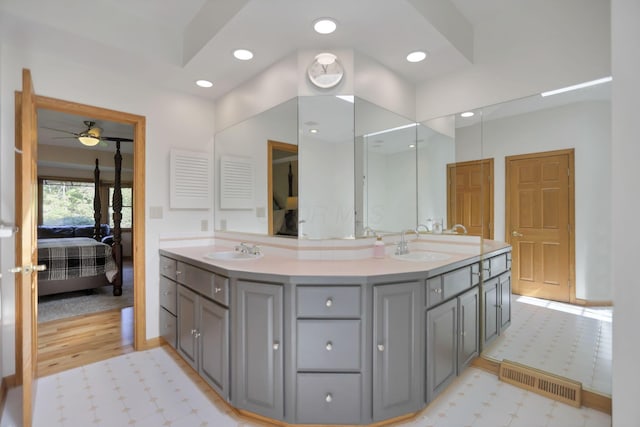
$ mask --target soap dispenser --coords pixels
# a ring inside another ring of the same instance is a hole
[[[380,236],[377,236],[374,246],[373,252],[374,254],[374,258],[385,258],[385,245]]]

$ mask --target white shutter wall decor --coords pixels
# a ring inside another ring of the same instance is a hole
[[[229,156],[221,156],[220,161],[220,209],[253,209],[254,201],[254,171],[252,159],[247,157]]]
[[[213,207],[212,198],[212,177],[210,155],[205,152],[194,152],[172,149],[170,151],[170,208],[175,209],[210,209]]]

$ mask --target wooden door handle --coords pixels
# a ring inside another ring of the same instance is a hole
[[[514,237],[521,237],[525,236],[523,234],[518,232],[514,230],[515,231],[512,231],[511,235]]]

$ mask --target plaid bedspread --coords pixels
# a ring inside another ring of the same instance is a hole
[[[90,238],[57,238],[55,239],[38,239],[38,263],[46,265],[46,270],[38,273],[38,280],[64,280],[69,278],[86,277],[105,274],[109,282],[112,282],[117,272],[117,267],[112,255],[112,250],[110,246]]]

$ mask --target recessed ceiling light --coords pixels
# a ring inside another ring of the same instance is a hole
[[[406,58],[408,62],[414,62],[412,63],[423,61],[426,57],[427,56],[426,52],[422,51],[415,51],[410,53],[409,53]]]
[[[209,88],[213,86],[213,84],[211,81],[205,80],[197,80],[196,83],[197,86],[205,88]]]
[[[414,148],[417,146],[414,144],[409,144],[408,147],[410,148]]]
[[[319,132],[318,129],[317,129],[313,128],[315,129],[310,129],[309,132],[313,134],[315,134]]]
[[[250,51],[246,49],[236,49],[233,53],[234,57],[240,60],[249,60],[253,58],[253,53]]]
[[[460,114],[460,116],[466,118],[474,116],[474,112],[470,111],[466,112],[464,112]]]
[[[330,18],[322,18],[314,21],[314,29],[317,33],[322,34],[331,34],[336,30],[337,26],[336,22]]]

